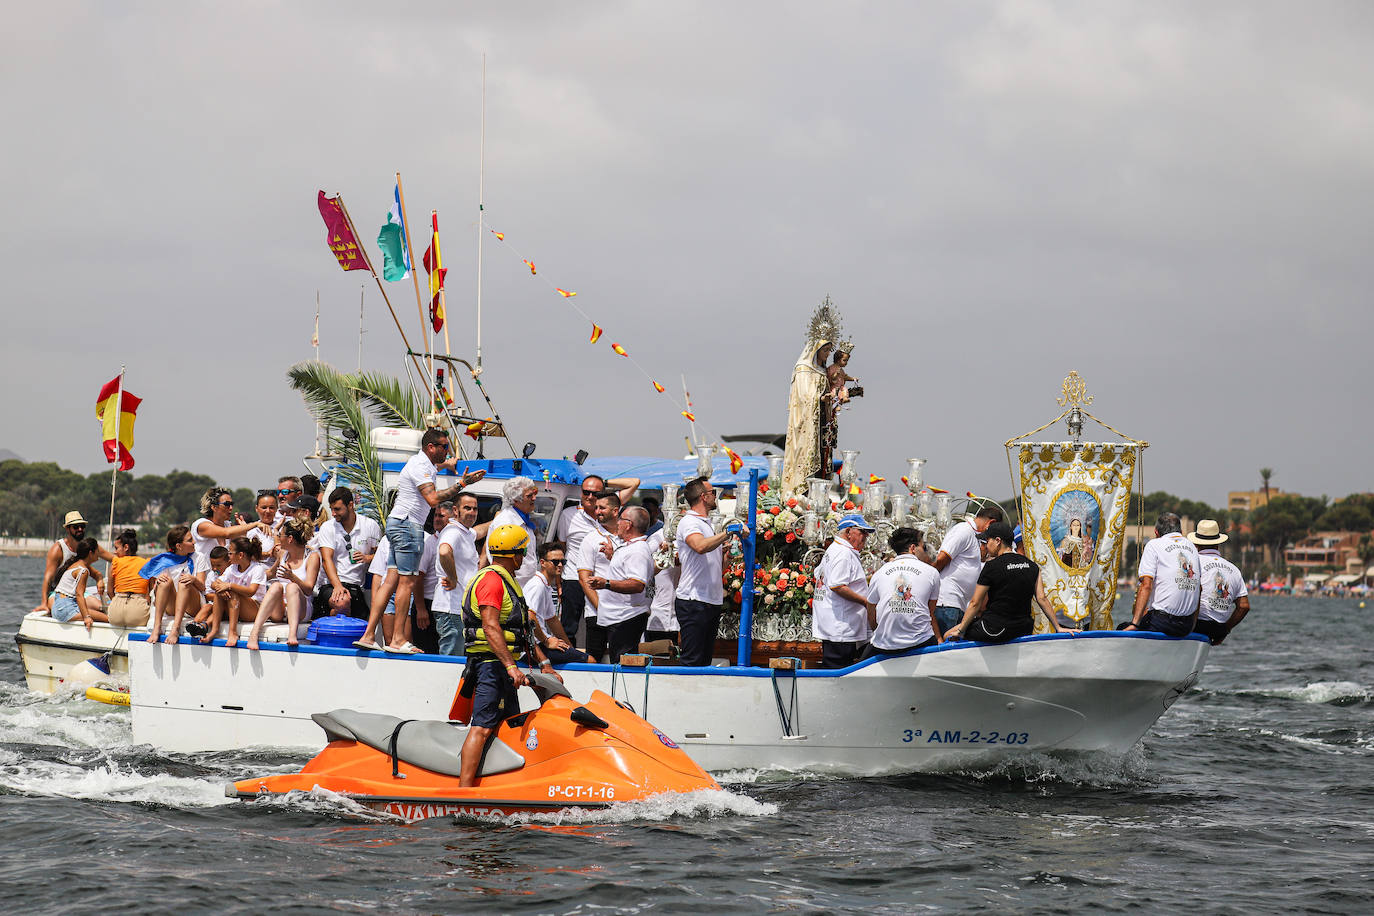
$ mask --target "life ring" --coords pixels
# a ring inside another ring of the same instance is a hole
[[[95,687],[88,687],[84,693],[87,699],[115,706],[130,706],[130,694],[125,691],[112,690]]]

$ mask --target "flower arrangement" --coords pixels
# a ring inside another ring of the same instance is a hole
[[[756,567],[754,576],[755,614],[770,614],[786,616],[795,624],[810,615],[814,589],[813,572],[810,566],[798,562]],[[726,599],[726,610],[739,612],[744,592],[744,567],[742,562],[733,562],[725,568],[723,577]]]

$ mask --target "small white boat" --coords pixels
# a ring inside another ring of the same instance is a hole
[[[1210,646],[1202,637],[1173,639],[1150,633],[1095,631],[1077,635],[1030,636],[1004,645],[954,643],[895,658],[869,660],[844,671],[572,665],[559,670],[575,696],[601,689],[628,705],[683,747],[708,771],[746,769],[820,772],[856,776],[945,770],[990,764],[1027,752],[1126,752],[1197,678]],[[310,714],[339,706],[413,719],[446,719],[462,669],[462,659],[435,656],[393,656],[351,649],[267,645],[257,652],[194,644],[151,644],[137,634],[131,640],[133,740],[173,752],[214,751],[260,745],[317,751],[322,740]]]
[[[63,623],[45,613],[31,612],[24,616],[15,638],[22,661],[27,685],[30,690],[49,695],[55,693],[74,666],[87,661],[108,656],[106,661],[112,675],[128,676],[127,638],[129,633],[147,631],[127,629],[97,622],[88,630],[80,620]]]

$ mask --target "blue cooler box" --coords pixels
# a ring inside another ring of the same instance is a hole
[[[353,648],[353,643],[361,638],[367,626],[367,621],[341,614],[336,614],[331,616],[320,618],[312,622],[307,633],[307,641],[319,646],[345,648]]]

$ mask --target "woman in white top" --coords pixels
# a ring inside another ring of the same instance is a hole
[[[61,622],[70,622],[80,616],[87,629],[96,621],[106,622],[109,618],[103,613],[98,596],[92,600],[85,596],[87,583],[91,576],[91,564],[98,559],[98,544],[93,538],[79,541],[71,557],[60,566],[55,576],[57,583],[55,590],[56,595],[50,612],[52,617]]]
[[[306,546],[313,534],[313,527],[300,519],[292,518],[284,521],[277,535],[276,581],[269,589],[267,597],[263,602],[246,645],[248,649],[257,649],[262,627],[268,617],[279,606],[275,590],[279,589],[288,629],[287,645],[292,648],[298,645],[298,626],[307,615],[319,576],[320,558],[317,551],[308,550]]]
[[[194,539],[188,527],[179,525],[170,529],[166,539],[168,551],[186,559],[186,563],[163,571],[155,576],[150,583],[152,597],[149,642],[155,642],[160,638],[162,619],[166,614],[174,617],[167,638],[168,643],[177,643],[183,618],[192,620],[200,607],[209,561],[194,553]]]
[[[235,537],[228,546],[230,566],[214,582],[211,587],[214,593],[213,608],[208,626],[209,630],[201,641],[207,644],[216,637],[221,620],[227,615],[228,623],[225,645],[231,648],[238,645],[238,624],[240,620],[256,620],[260,607],[268,592],[268,570],[260,561],[260,546],[257,541],[246,537]],[[280,602],[280,585],[276,592]]]
[[[236,525],[227,525],[234,513],[234,500],[231,491],[220,487],[211,487],[202,496],[200,504],[201,517],[191,524],[195,552],[204,558],[208,567],[209,551],[216,546],[227,546],[227,539],[242,536],[261,526],[259,522],[244,522],[242,515],[237,516]]]

